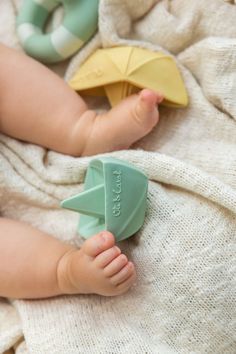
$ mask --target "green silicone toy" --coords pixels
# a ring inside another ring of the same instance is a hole
[[[117,241],[127,238],[139,230],[143,224],[145,216],[147,194],[148,180],[144,173],[132,165],[122,160],[108,157],[104,157],[92,160],[86,173],[84,192],[67,199],[60,203],[62,207],[81,213],[78,229],[78,233],[86,239],[95,234],[103,230],[107,230],[113,233]]]
[[[31,56],[45,63],[54,63],[59,62],[69,57],[74,54],[93,36],[97,29],[98,17],[98,10],[99,0],[24,0],[17,19],[17,32],[21,43],[27,53]],[[45,33],[45,26],[50,16],[60,4],[64,9],[64,16],[61,24],[56,29],[49,33]]]

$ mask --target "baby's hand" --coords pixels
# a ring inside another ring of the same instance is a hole
[[[85,241],[81,249],[78,250],[74,249],[66,253],[60,261],[57,268],[58,274],[58,281],[60,289],[64,294],[86,294],[93,293],[108,296],[113,296],[121,294],[127,291],[134,282],[136,277],[136,273],[133,263],[128,261],[127,257],[123,254],[121,254],[121,250],[116,246],[114,237],[111,233],[104,231]]]

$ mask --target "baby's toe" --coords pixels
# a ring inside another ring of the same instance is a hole
[[[160,93],[155,92],[152,90],[146,89],[144,89],[140,92],[139,97],[140,109],[147,111],[153,110],[154,106],[157,104],[161,103],[163,99],[163,95]]]
[[[120,254],[119,256],[114,259],[105,267],[104,272],[105,276],[110,277],[114,275],[120,271],[128,262],[128,261],[127,257],[124,254]]]
[[[121,294],[125,292],[135,283],[136,279],[136,273],[134,272],[130,277],[116,287],[117,295]]]
[[[108,249],[103,252],[102,252],[94,259],[94,263],[100,268],[104,268],[105,267],[109,264],[120,255],[121,251],[117,246],[114,246]]]
[[[94,257],[98,256],[101,253],[109,249],[114,246],[115,242],[115,238],[114,237],[110,232],[104,231],[92,237],[85,241],[81,249],[83,252],[89,256]]]
[[[163,96],[151,90],[145,89],[143,90],[142,90],[138,96],[133,112],[133,117],[135,120],[139,125],[146,133],[150,131],[157,123],[159,118],[159,114],[156,105],[162,101],[163,100]]]
[[[114,285],[116,286],[122,283],[127,280],[130,276],[132,276],[135,271],[134,266],[132,262],[128,262],[120,271],[110,278],[110,282]]]

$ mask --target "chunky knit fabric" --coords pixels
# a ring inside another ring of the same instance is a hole
[[[138,234],[120,245],[136,265],[138,276],[137,283],[127,294],[112,298],[93,295],[87,296],[66,296],[40,301],[16,301],[9,305],[4,299],[0,303],[0,353],[8,349],[24,334],[25,340],[18,348],[16,353],[51,354],[116,354],[197,353],[232,354],[236,352],[235,331],[236,308],[235,304],[236,286],[235,276],[236,190],[236,8],[234,1],[212,0],[160,0],[100,0],[100,13],[99,32],[87,46],[71,61],[66,69],[66,79],[70,78],[83,60],[99,46],[136,45],[155,50],[163,50],[173,55],[182,74],[189,94],[190,103],[187,109],[160,108],[160,122],[153,132],[134,145],[133,149],[110,154],[135,164],[147,174],[150,180],[148,198],[148,210],[144,226]],[[59,201],[82,190],[82,183],[90,158],[71,158],[33,145],[25,144],[1,135],[0,140],[0,210],[3,215],[25,221],[63,240],[81,245],[82,240],[76,235],[77,215],[59,208]],[[10,1],[1,1],[0,6],[0,40],[19,49],[14,30],[14,4]],[[105,100],[89,99],[88,104],[100,111],[108,106]],[[65,66],[56,66],[55,70],[62,72]],[[21,2],[15,1],[15,11]]]

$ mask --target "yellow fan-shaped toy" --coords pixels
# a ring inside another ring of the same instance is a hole
[[[69,84],[73,89],[85,95],[100,96],[107,96],[112,107],[118,104],[122,99],[133,93],[137,92],[143,88],[148,88],[157,92],[161,92],[164,96],[163,104],[167,106],[180,107],[185,107],[188,103],[188,99],[185,87],[179,71],[172,57],[160,52],[154,52],[144,49],[136,47],[117,47],[105,49],[98,49],[84,62],[70,81]]]

